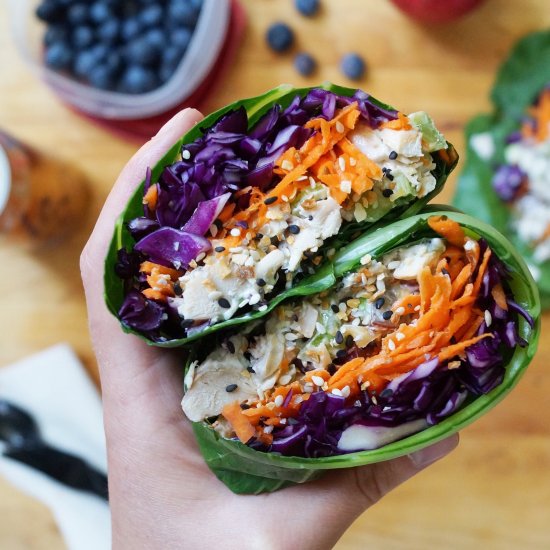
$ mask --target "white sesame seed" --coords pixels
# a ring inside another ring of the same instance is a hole
[[[189,150],[185,149],[182,152],[182,158],[185,160],[189,160],[191,158],[191,154]]]
[[[263,305],[258,308],[259,311],[264,311],[268,309],[268,305],[266,304]]]
[[[363,391],[368,388],[371,384],[370,381],[367,381],[361,384],[361,390]]]
[[[229,249],[229,252],[234,253],[241,253],[243,250],[243,248],[239,246],[235,247],[233,247]]]
[[[285,334],[285,340],[290,341],[294,341],[299,337],[294,333],[289,332]]]
[[[217,235],[218,231],[218,227],[214,224],[212,224],[209,229],[211,235],[214,237]]]
[[[312,375],[312,382],[317,386],[322,387],[324,383],[324,379],[322,377],[314,375],[313,377]]]
[[[492,323],[492,316],[489,310],[485,310],[484,314],[485,320],[487,327],[490,327]]]
[[[422,306],[419,305],[415,306],[414,311],[418,312],[419,310],[420,312],[421,307]]]
[[[351,193],[351,189],[352,189],[351,185],[352,185],[350,180],[342,180],[340,184],[340,190],[343,192],[348,194]]]
[[[303,397],[299,395],[293,399],[294,403],[295,404],[299,404],[303,401]]]
[[[475,247],[475,244],[473,240],[467,240],[465,244],[464,245],[464,250],[468,251],[472,251]]]
[[[343,133],[345,130],[345,128],[343,124],[339,121],[337,121],[335,125],[335,128],[338,133]]]
[[[312,393],[313,391],[313,385],[309,384],[306,383],[304,386],[304,392],[308,393]]]
[[[207,253],[203,252],[199,254],[195,260],[197,261],[195,262],[199,262],[205,258],[206,254]]]
[[[375,395],[372,395],[371,397],[372,403],[376,405],[377,403],[377,399]]]
[[[392,351],[394,351],[396,348],[395,342],[394,341],[390,339],[388,342],[388,348]]]
[[[332,394],[338,396],[343,396],[341,389],[335,388],[331,390],[331,392]]]
[[[289,200],[288,196],[284,194],[281,196],[281,200],[284,202],[288,202]]]
[[[175,251],[178,251],[180,247],[180,243],[179,241],[175,241],[173,244],[173,247]]]
[[[310,176],[309,179],[310,186],[312,187],[312,188],[316,186],[316,183],[314,178]]]
[[[349,160],[350,167],[351,165],[352,167],[356,166],[357,162],[355,158],[351,157]]]
[[[248,299],[246,299],[242,300],[239,304],[238,307],[241,308],[247,305],[248,303]]]
[[[341,155],[338,159],[338,164],[341,171],[344,172],[346,168],[346,165],[345,160]]]
[[[398,341],[401,341],[405,339],[405,335],[403,333],[399,332],[397,332],[395,336]]]
[[[270,425],[269,426],[265,426],[263,429],[264,433],[269,434],[273,431],[274,426]]]
[[[280,407],[283,403],[284,399],[282,395],[277,395],[274,400],[275,405],[278,407]]]
[[[358,400],[357,400],[354,402],[354,406],[357,407],[361,407],[361,402]]]
[[[398,315],[403,315],[405,312],[405,308],[401,306],[396,309],[395,312]]]
[[[241,235],[241,231],[240,229],[235,227],[236,228],[231,229],[230,234],[232,236],[237,237]]]
[[[341,392],[344,397],[349,397],[351,390],[349,385],[347,385],[343,388],[342,388]]]
[[[282,386],[286,385],[291,381],[292,377],[290,374],[286,374],[282,376],[281,376],[278,381]]]
[[[308,180],[308,176],[307,175],[303,175],[299,177],[295,180],[298,181],[303,181]]]
[[[366,211],[363,207],[359,202],[356,202],[354,209],[354,216],[356,221],[360,222],[364,221],[367,217],[367,215]]]
[[[387,266],[389,270],[394,270],[398,268],[401,264],[402,263],[398,260],[392,260],[394,261],[390,261]]]
[[[367,254],[362,257],[361,257],[360,261],[361,265],[366,265],[370,263],[372,259],[371,255],[369,254]]]
[[[286,171],[289,171],[293,170],[294,166],[290,161],[285,159],[281,164],[281,168]]]

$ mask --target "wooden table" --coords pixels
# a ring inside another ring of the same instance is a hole
[[[339,56],[352,49],[361,52],[369,62],[369,74],[360,86],[406,112],[427,109],[460,152],[464,149],[462,127],[472,115],[489,107],[487,96],[497,67],[514,41],[524,34],[550,25],[550,13],[547,0],[489,0],[474,14],[456,24],[427,29],[410,21],[385,0],[324,0],[323,15],[313,20],[298,17],[290,0],[242,0],[249,14],[249,28],[232,70],[208,104],[208,111],[241,97],[253,95],[282,82],[310,84],[325,80],[347,83],[338,70]],[[409,548],[550,548],[550,431],[548,397],[550,393],[550,339],[543,337],[538,355],[523,380],[507,400],[462,433],[461,445],[452,455],[398,489],[358,520],[337,545],[340,550],[366,548],[394,549]],[[0,365],[7,364],[60,341],[69,341],[97,381],[97,370],[87,331],[86,314],[78,267],[79,253],[116,175],[137,147],[97,128],[67,109],[32,75],[17,55],[7,30],[5,4],[0,5],[0,126],[49,155],[75,163],[89,179],[93,193],[89,215],[69,241],[47,252],[33,253],[4,240],[0,240],[0,264],[3,272],[0,303]],[[0,479],[0,548],[20,549],[65,548],[49,511]],[[287,20],[296,28],[298,48],[312,52],[320,60],[320,70],[310,81],[298,76],[292,68],[292,55],[276,56],[267,50],[262,40],[267,25],[275,19]],[[440,200],[449,200],[456,177],[452,177]],[[547,315],[542,329],[550,329]]]

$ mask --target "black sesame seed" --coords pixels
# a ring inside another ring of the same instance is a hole
[[[339,311],[339,307],[335,304],[330,305],[331,309],[334,313],[338,313]]]
[[[299,234],[300,232],[300,227],[296,225],[292,224],[293,225],[289,225],[288,228],[290,232],[290,233],[295,234]]]
[[[266,285],[266,281],[264,279],[260,278],[259,277],[256,282],[259,287],[264,287]]]
[[[231,306],[230,302],[226,299],[224,298],[220,298],[218,301],[219,306],[227,309],[231,307]]]
[[[309,221],[312,221],[313,219],[313,215],[309,215],[308,218]]]
[[[264,204],[267,205],[273,204],[273,203],[277,201],[277,197],[275,196],[271,197],[269,197],[264,200]]]
[[[271,244],[275,246],[278,246],[279,242],[279,238],[276,236],[272,237],[271,238]]]
[[[332,376],[336,371],[336,366],[332,363],[327,366],[327,372]]]
[[[194,324],[194,321],[191,319],[184,319],[180,322],[180,326],[184,329],[186,329],[190,327]]]
[[[226,343],[227,349],[231,354],[234,354],[235,352],[235,347],[232,341],[230,340],[229,339]]]
[[[342,349],[343,350],[338,350],[336,353],[336,357],[339,358],[340,358],[344,357],[347,353],[347,351]]]
[[[225,247],[223,246],[218,246],[214,248],[215,252],[216,252],[220,253],[225,251]]]
[[[456,343],[456,339],[455,336],[451,336],[450,341],[451,344],[455,344]]]
[[[374,304],[376,309],[381,309],[381,308],[384,304],[385,300],[383,297],[381,297],[377,299]]]
[[[352,335],[348,335],[346,338],[345,344],[348,349],[354,345],[354,339]]]
[[[335,339],[336,343],[338,344],[342,344],[344,340],[343,334],[339,330],[336,332]]]
[[[227,385],[225,389],[226,392],[230,393],[236,390],[238,386],[236,385],[238,384],[229,384],[231,385]]]
[[[394,176],[391,174],[389,170],[388,170],[386,174],[387,179],[391,181],[395,180],[394,179]]]
[[[247,370],[248,372],[252,374],[255,374],[256,372],[253,367],[249,366],[248,365]]]
[[[177,282],[176,282],[173,287],[174,292],[177,296],[181,296],[183,293],[183,291],[179,283]]]
[[[214,222],[214,224],[220,231],[223,227],[223,222],[219,219],[216,219]]]
[[[389,155],[389,159],[391,160],[395,160],[396,159],[398,155],[397,152],[392,150]]]
[[[244,410],[250,409],[250,405],[249,405],[246,403],[241,403],[240,406],[241,409]]]
[[[382,195],[386,198],[389,198],[392,194],[393,196],[393,190],[391,189],[385,189],[382,191]]]
[[[388,320],[392,318],[393,312],[391,310],[387,310],[389,311],[384,312],[382,316],[384,320]]]
[[[450,275],[447,269],[443,268],[442,268],[441,272],[445,275],[449,276]]]
[[[379,397],[382,398],[386,398],[390,397],[393,393],[393,390],[388,388],[386,388],[380,393]]]

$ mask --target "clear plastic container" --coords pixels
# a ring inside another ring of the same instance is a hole
[[[180,63],[171,78],[161,86],[153,91],[141,94],[127,94],[97,89],[77,81],[68,76],[51,70],[43,64],[43,35],[46,27],[36,16],[34,12],[40,0],[9,0],[10,14],[13,35],[17,47],[34,72],[48,84],[62,99],[78,109],[93,116],[108,119],[141,119],[162,113],[178,105],[196,90],[208,73],[217,59],[225,39],[230,18],[231,0],[205,0],[189,46]]]

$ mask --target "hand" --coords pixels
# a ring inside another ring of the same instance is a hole
[[[182,385],[182,362],[178,352],[150,347],[134,336],[123,333],[117,320],[107,311],[103,297],[103,265],[115,221],[149,166],[154,166],[168,148],[203,116],[190,109],[181,112],[168,122],[152,140],[142,147],[124,168],[108,198],[81,258],[81,267],[88,308],[90,331],[99,366],[103,393],[104,419],[108,453],[110,502],[113,525],[113,547],[130,549],[221,548],[282,548],[320,549],[332,547],[357,516],[392,489],[457,446],[458,436],[452,437],[410,456],[374,465],[331,472],[318,481],[259,496],[239,496],[232,493],[211,473],[201,457],[188,422],[181,411]]]

